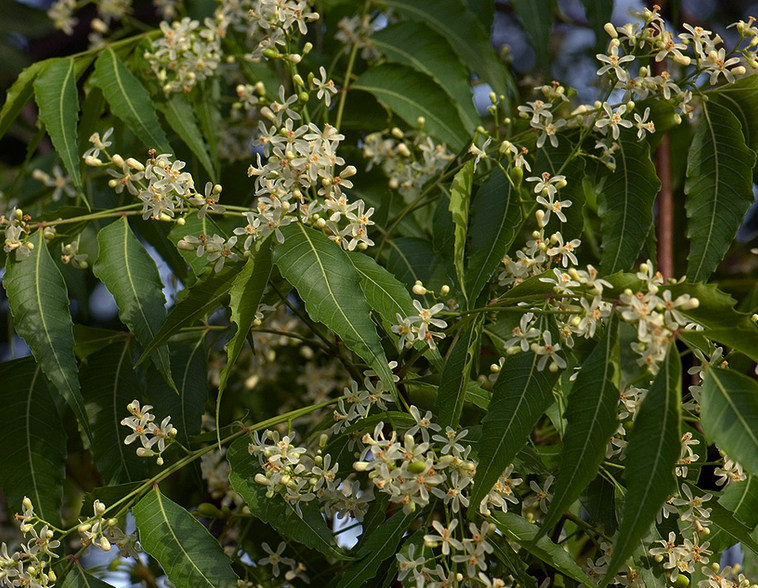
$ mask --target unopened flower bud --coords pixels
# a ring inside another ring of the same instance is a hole
[[[120,167],[124,167],[124,162],[125,164],[123,157],[119,154],[114,154],[112,157],[112,162],[118,166]]]
[[[85,157],[84,161],[86,165],[94,167],[103,165],[103,162],[99,159],[93,156],[89,155],[89,156]]]
[[[427,292],[426,288],[423,286],[422,282],[418,281],[417,280],[412,289],[412,292],[417,295],[421,296],[426,294]]]
[[[421,116],[419,116],[416,121],[418,127],[421,129],[424,127],[425,123],[425,117]]]
[[[405,157],[410,157],[410,151],[405,143],[402,143],[398,144],[397,149],[398,153],[399,153]]]
[[[747,72],[746,68],[744,66],[740,65],[735,67],[730,70],[733,75],[740,77],[740,76],[744,76]]]
[[[450,287],[449,286],[445,284],[440,289],[440,295],[443,297],[448,295],[450,291]]]
[[[137,447],[136,454],[140,457],[151,457],[155,455],[155,452],[148,448],[143,447],[139,447],[138,449]]]
[[[603,27],[605,31],[612,39],[616,39],[618,38],[618,34],[616,29],[613,24],[614,23],[608,22]]]
[[[403,137],[403,132],[397,127],[393,127],[390,132],[394,137],[398,139],[402,139]]]
[[[369,463],[364,461],[357,461],[353,463],[353,469],[359,472],[362,472],[367,471],[368,467],[369,467]]]
[[[32,510],[33,506],[31,501],[28,497],[24,497],[22,503],[24,510]],[[17,215],[18,217],[18,213],[21,213],[21,209],[17,210]]]
[[[303,55],[307,55],[313,48],[313,44],[310,42],[306,42],[302,49],[302,53]]]
[[[522,349],[518,346],[514,345],[506,349],[506,354],[510,356],[514,355],[520,352],[521,350]]]
[[[293,77],[293,81],[295,85],[302,87],[306,86],[305,85],[305,82],[299,74],[295,74]]]

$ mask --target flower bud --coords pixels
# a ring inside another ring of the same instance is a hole
[[[22,503],[24,510],[32,510],[33,506],[31,501],[28,497],[24,497]],[[17,216],[22,211],[18,210],[17,211]]]
[[[613,39],[617,39],[618,37],[618,32],[617,32],[615,27],[614,26],[611,22],[607,22],[603,27],[606,33]]]
[[[402,139],[403,137],[403,132],[397,127],[393,127],[391,130],[391,134],[396,138],[398,139]]]
[[[450,286],[449,286],[445,284],[445,285],[442,286],[440,290],[440,296],[442,296],[443,297],[448,295],[450,291]]]

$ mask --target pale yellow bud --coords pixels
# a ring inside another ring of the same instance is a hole
[[[618,38],[618,34],[616,29],[612,23],[611,22],[607,22],[603,27],[605,31],[612,39],[616,39]]]

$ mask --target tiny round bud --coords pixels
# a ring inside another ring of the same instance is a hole
[[[612,22],[607,22],[603,27],[605,31],[610,37],[614,39],[618,38],[618,34]]]
[[[304,87],[305,83],[301,76],[299,74],[295,74],[293,77],[293,82],[298,86]]]
[[[307,55],[313,48],[313,44],[310,42],[306,42],[302,49],[302,53],[303,55]]]
[[[490,371],[493,373],[498,373],[501,371],[501,367],[499,364],[495,363],[492,363],[490,367]]]
[[[448,295],[450,291],[450,287],[446,284],[442,286],[440,290],[440,295],[443,297]]]
[[[634,101],[633,100],[629,100],[626,105],[627,107],[627,112],[629,112],[633,111],[636,105]]]
[[[24,497],[22,503],[23,508],[26,510],[32,510],[33,506],[31,501],[28,497]],[[19,209],[16,213],[21,212]]]
[[[506,354],[510,356],[514,355],[520,352],[521,350],[520,346],[515,345],[506,349]]]
[[[111,544],[107,538],[103,537],[101,537],[100,542],[100,548],[104,551],[110,551],[111,547]]]
[[[416,120],[417,126],[421,129],[424,127],[425,123],[425,117],[421,116],[418,116]]]
[[[417,295],[422,296],[426,294],[427,292],[426,288],[419,282],[418,282],[412,287],[412,292]]]
[[[398,144],[397,149],[398,153],[399,153],[405,157],[410,157],[411,154],[410,151],[405,143],[402,143]]]
[[[118,166],[120,167],[124,167],[125,162],[123,158],[120,154],[114,154],[112,157],[112,162]]]
[[[353,469],[359,472],[363,472],[367,470],[370,464],[368,462],[362,461],[357,461],[353,463]]]
[[[397,127],[393,127],[390,132],[394,137],[398,139],[402,139],[403,137],[403,132]]]
[[[407,468],[410,473],[416,474],[420,474],[426,470],[426,464],[424,461],[418,460],[410,463]]]
[[[108,181],[109,188],[115,188],[117,187],[119,183],[117,179],[114,178]]]
[[[744,76],[747,72],[746,68],[745,67],[740,65],[735,67],[731,69],[731,73],[736,76],[741,77],[739,76]]]
[[[79,525],[77,529],[79,533],[83,534],[90,530],[92,525],[88,523],[84,523]]]
[[[309,98],[309,94],[307,91],[303,91],[298,94],[298,100],[304,103],[308,102]]]

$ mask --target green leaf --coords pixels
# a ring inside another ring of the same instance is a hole
[[[351,559],[343,554],[338,546],[317,504],[313,501],[300,504],[302,516],[298,515],[293,506],[285,501],[281,496],[267,497],[266,492],[268,488],[254,481],[255,474],[262,472],[257,458],[251,455],[248,450],[249,439],[243,438],[236,441],[230,446],[227,454],[231,470],[229,480],[233,488],[247,503],[253,515],[271,526],[282,534],[293,539],[307,547],[318,550],[326,556],[341,559]]]
[[[454,264],[459,283],[466,297],[464,273],[465,254],[469,217],[469,213],[474,167],[474,160],[469,160],[454,177],[450,191],[450,200],[448,206],[455,226],[454,233],[455,238],[454,245]]]
[[[590,483],[585,490],[581,499],[582,505],[590,515],[591,519],[602,525],[607,533],[611,535],[614,534],[618,527],[618,523],[616,513],[616,505],[615,488],[611,482],[606,479],[603,475],[597,475]]]
[[[550,56],[551,34],[553,19],[552,3],[545,0],[512,0],[513,9],[521,19],[525,29],[531,40],[531,44],[536,53],[539,65],[546,78],[550,79]]]
[[[139,81],[120,60],[112,49],[108,47],[100,55],[95,63],[95,70],[90,79],[93,84],[101,88],[113,114],[123,121],[130,130],[149,148],[154,148],[159,153],[173,153],[159,122],[149,94]]]
[[[162,495],[156,484],[152,490],[131,509],[139,531],[140,543],[144,550],[158,561],[172,584],[178,588],[236,588],[238,579],[231,567],[231,562],[224,553],[218,542],[201,523],[183,508]]]
[[[410,67],[399,64],[384,64],[370,69],[359,77],[351,87],[352,89],[363,90],[370,93],[412,127],[416,127],[418,117],[425,117],[424,131],[456,150],[462,149],[468,141],[470,135],[461,120],[454,102],[433,78]]]
[[[403,536],[418,515],[413,513],[407,514],[399,511],[382,523],[368,536],[366,541],[360,543],[356,554],[359,559],[346,570],[336,588],[360,588],[369,580],[374,578],[382,563],[393,557]]]
[[[561,547],[557,545],[547,537],[541,537],[535,543],[534,541],[538,534],[539,528],[522,517],[512,513],[504,512],[495,512],[492,517],[492,521],[505,536],[519,544],[530,553],[567,577],[572,578],[578,582],[587,586],[594,586],[595,584],[582,570],[576,563],[571,555]]]
[[[168,123],[184,143],[198,159],[200,163],[206,171],[211,181],[215,183],[219,181],[218,175],[208,154],[207,148],[195,117],[194,112],[186,98],[181,94],[173,93],[166,102],[155,103],[163,113]]]
[[[74,565],[67,575],[62,585],[62,588],[113,588],[113,585],[105,582],[85,571],[80,564],[78,560],[73,559]]]
[[[92,448],[93,458],[104,484],[108,485],[135,481],[145,478],[147,473],[147,461],[137,456],[135,451],[136,445],[126,446],[123,439],[132,431],[119,423],[128,415],[126,406],[139,396],[139,383],[133,367],[134,348],[130,339],[126,339],[108,346],[90,355],[82,368],[81,375],[82,391],[94,441]]]
[[[518,199],[518,192],[513,190],[511,185],[504,173],[499,168],[495,168],[490,176],[478,190],[473,200],[471,212],[470,251],[467,272],[467,286],[469,299],[476,300],[484,287],[497,269],[516,235],[516,231],[522,220]]]
[[[21,512],[21,503],[24,496],[29,496],[37,515],[56,525],[59,525],[63,480],[65,476],[66,434],[41,370],[32,358],[24,358],[0,364],[0,401],[4,411],[4,422],[0,432],[0,443],[3,448],[3,457],[0,461],[0,486],[7,499],[10,513]]]
[[[468,73],[451,47],[447,39],[422,22],[401,22],[376,32],[371,37],[373,45],[385,54],[388,61],[407,65],[432,77],[448,94],[454,101],[462,122],[469,134],[473,134],[475,128],[480,123],[480,118],[473,103],[473,95]]]
[[[606,23],[611,22],[611,18],[613,11],[613,3],[606,0],[580,0],[585,8],[588,22],[595,35],[596,40],[595,47],[596,51],[600,53],[604,53],[608,44],[609,38],[604,29]]]
[[[530,352],[522,352],[512,356],[507,357],[495,383],[492,397],[487,415],[482,422],[482,438],[488,441],[479,445],[479,464],[474,480],[474,487],[471,494],[469,512],[476,512],[480,502],[489,492],[505,469],[512,463],[513,459],[526,442],[537,421],[554,400],[552,389],[558,379],[558,374],[546,370],[541,372],[536,369],[540,357]]]
[[[39,116],[44,124],[56,150],[71,178],[73,183],[79,190],[83,189],[79,166],[80,160],[77,139],[77,124],[79,113],[79,103],[76,82],[76,70],[74,57],[51,61],[39,74],[34,82],[35,97],[39,110]]]
[[[232,368],[242,349],[255,317],[257,310],[271,274],[272,266],[271,239],[265,239],[254,254],[249,257],[242,270],[232,282],[230,302],[231,319],[238,326],[235,333],[227,344],[227,363],[220,375],[219,394],[223,391]]]
[[[701,394],[701,421],[708,443],[715,443],[732,459],[739,463],[748,472],[754,475],[758,472],[758,382],[747,376],[730,369],[719,369],[709,368],[704,372]]]
[[[619,391],[613,382],[614,370],[614,357],[617,353],[618,331],[618,320],[615,314],[608,325],[606,333],[583,364],[572,389],[564,415],[567,422],[560,460],[560,473],[557,478],[550,509],[541,526],[541,532],[548,532],[552,527],[595,477],[599,466],[605,456],[605,450],[609,439],[618,427],[618,414]]]
[[[605,586],[635,549],[638,542],[648,531],[662,505],[676,489],[674,468],[680,454],[681,446],[680,420],[681,412],[681,363],[675,346],[671,345],[665,361],[659,366],[659,370],[637,413],[628,443],[625,476],[627,491],[622,519],[613,549],[613,554],[601,586]]]
[[[717,502],[722,505],[735,516],[734,517],[743,523],[750,529],[754,529],[758,524],[758,478],[750,474],[747,479],[729,484]]]
[[[190,288],[184,298],[174,305],[162,326],[153,339],[143,349],[138,365],[151,355],[154,351],[165,343],[182,328],[190,325],[203,316],[210,314],[220,306],[228,296],[234,280],[240,270],[230,265],[218,273],[210,272],[205,279],[197,283]]]
[[[205,215],[202,219],[197,218],[197,215],[193,214],[188,217],[184,225],[174,224],[170,231],[168,236],[171,242],[175,245],[186,236],[210,235],[220,232],[212,221],[209,215]],[[178,252],[190,268],[192,272],[195,276],[201,276],[209,265],[205,256],[198,256],[195,250],[189,251],[180,249]]]
[[[687,178],[684,189],[687,196],[685,204],[689,221],[687,234],[690,241],[687,274],[688,280],[694,282],[707,280],[723,258],[732,242],[746,212],[753,201],[752,182],[752,172],[757,155],[746,145],[741,126],[737,118],[726,107],[713,103],[706,102],[689,153],[687,164]]]
[[[622,129],[615,156],[616,164],[616,171],[604,173],[605,182],[598,198],[598,207],[602,228],[602,252],[601,265],[605,274],[629,270],[637,258],[653,222],[653,206],[660,187],[660,181],[656,175],[655,167],[650,158],[648,143],[637,139],[635,132],[630,129]]]
[[[195,102],[195,110],[198,121],[210,153],[210,157],[215,170],[219,169],[219,151],[221,120],[221,115],[219,109],[219,91],[217,79],[212,81],[201,83],[199,88],[200,94],[200,99]]]
[[[103,283],[115,298],[119,311],[119,318],[129,329],[143,347],[152,341],[166,319],[165,308],[165,298],[162,291],[163,286],[156,264],[129,227],[127,218],[125,216],[101,229],[98,234],[99,255],[93,267],[93,272]],[[173,386],[168,348],[164,347],[157,350],[154,360],[163,378]]]
[[[435,251],[430,241],[422,238],[402,237],[389,242],[392,248],[386,268],[410,289],[419,280],[429,289],[436,291],[447,281],[441,259]]]
[[[587,176],[584,159],[576,156],[574,149],[569,141],[561,141],[557,147],[548,144],[539,149],[534,167],[540,173],[545,170],[552,175],[560,174],[565,176],[567,184],[560,192],[560,200],[570,200],[572,205],[563,209],[567,220],[563,224],[555,215],[549,225],[560,226],[560,230],[564,236],[582,235],[584,228],[584,208],[586,199],[584,182]]]
[[[3,137],[26,105],[31,99],[34,94],[34,82],[39,74],[51,61],[45,60],[36,62],[30,65],[23,70],[10,88],[7,90],[5,100],[0,115],[0,137]]]
[[[384,3],[391,8],[395,8],[402,15],[425,24],[440,33],[450,44],[466,66],[474,73],[491,85],[496,94],[508,96],[515,87],[510,74],[497,57],[489,41],[490,35],[476,15],[471,12],[458,0],[436,0],[432,3],[425,0],[389,0]]]
[[[3,284],[8,297],[16,331],[28,344],[36,361],[51,384],[71,407],[80,426],[87,438],[92,439],[78,380],[78,367],[73,350],[74,346],[73,325],[69,309],[68,293],[62,276],[48,250],[42,230],[38,230],[28,239],[35,247],[24,260],[19,261],[8,256]]]
[[[340,337],[346,346],[367,362],[384,383],[388,390],[396,391],[396,387],[374,323],[370,315],[370,310],[360,286],[360,277],[347,255],[339,246],[320,233],[299,223],[295,223],[281,229],[286,241],[274,248],[274,261],[284,278],[294,286],[305,303],[306,310],[312,319],[323,323]]]
[[[483,320],[482,314],[461,335],[457,340],[445,363],[442,371],[438,394],[435,406],[437,414],[437,421],[444,431],[447,426],[457,429],[466,396],[473,364],[479,353],[479,345]]]

